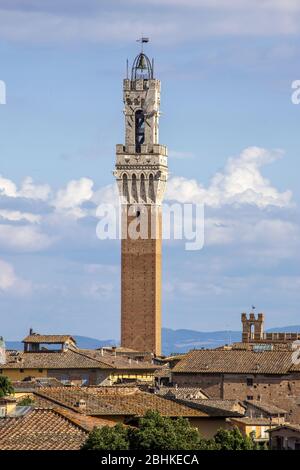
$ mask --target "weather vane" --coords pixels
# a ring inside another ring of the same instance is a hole
[[[143,45],[144,43],[148,43],[149,42],[149,38],[147,37],[143,37],[142,35],[142,37],[136,40],[136,42],[140,42],[141,44],[141,52],[143,52]]]

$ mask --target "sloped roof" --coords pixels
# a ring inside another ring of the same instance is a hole
[[[103,353],[102,355],[101,349],[99,350],[85,349],[81,349],[80,351],[90,357],[110,366],[111,368],[116,369],[125,370],[123,369],[140,370],[148,370],[153,373],[156,370],[160,367],[151,363],[152,362],[136,360],[122,356],[115,356],[110,353]]]
[[[283,429],[289,429],[296,432],[300,433],[300,424],[283,423],[285,424],[280,425],[268,430],[267,432],[271,433],[275,431],[277,431]]]
[[[64,343],[70,340],[76,344],[76,342],[74,338],[70,335],[41,335],[37,333],[35,333],[25,337],[22,342],[25,343],[38,343],[53,344]]]
[[[287,374],[292,367],[292,353],[284,351],[271,351],[257,352],[241,350],[193,350],[184,357],[173,369],[173,373],[246,373],[253,374],[257,373],[270,374]]]
[[[111,369],[111,367],[107,364],[98,360],[94,359],[87,355],[82,353],[78,350],[72,349],[71,348],[63,352],[33,352],[25,353],[21,352],[16,356],[12,351],[7,351],[6,356],[6,363],[0,366],[3,369],[17,369],[21,368],[26,369],[59,369],[76,368],[74,369],[86,368]]]
[[[0,428],[0,450],[76,450],[80,448],[86,439],[88,433],[79,425],[74,423],[67,417],[52,409],[34,409],[22,417],[14,418],[5,418],[1,419]]]
[[[246,404],[254,407],[270,415],[286,414],[289,412],[286,410],[282,409],[271,403],[268,403],[255,400],[245,400]]]
[[[246,425],[255,426],[268,426],[270,427],[277,426],[277,424],[271,423],[269,418],[251,417],[243,417],[239,418],[233,418],[230,420],[234,423],[238,423]]]
[[[116,387],[114,392],[112,389],[108,394],[105,390],[105,387],[70,387],[62,388],[60,387],[56,389],[52,388],[35,391],[37,399],[49,400],[57,405],[64,406],[74,411],[81,412],[74,404],[80,400],[85,400],[86,406],[83,413],[95,416],[116,416],[121,415],[125,416],[138,417],[143,416],[147,410],[154,410],[158,411],[164,416],[176,417],[180,416],[191,417],[209,417],[209,414],[203,412],[161,397],[135,389],[125,392],[121,389]]]
[[[65,351],[19,352],[17,354],[13,351],[6,351],[6,363],[0,366],[3,369],[69,369],[105,369],[110,370],[114,369],[123,370],[143,370],[152,374],[159,366],[147,362],[137,361],[122,357],[116,357],[109,354],[102,356],[99,351],[91,350],[82,350],[70,347]]]
[[[204,391],[199,387],[179,387],[177,388],[173,386],[161,386],[157,392],[158,395],[163,396],[173,396],[177,398],[188,398],[186,399],[203,398],[205,399],[210,398],[209,397],[206,391]]]

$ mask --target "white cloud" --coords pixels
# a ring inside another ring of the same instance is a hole
[[[12,265],[4,261],[0,260],[0,288],[3,292],[4,291],[10,288],[15,284],[16,280],[17,279]]]
[[[5,178],[0,175],[0,195],[3,196],[15,198],[19,197],[22,198],[46,201],[48,198],[51,192],[50,186],[46,184],[44,185],[35,185],[31,177],[26,177],[21,184],[20,190],[18,189],[16,184],[12,180]]]
[[[49,236],[41,231],[39,227],[28,225],[8,225],[0,225],[0,245],[3,249],[15,251],[20,252],[35,252],[43,250],[51,246],[54,241],[54,238]]]
[[[11,293],[17,296],[22,295],[28,294],[31,290],[31,283],[20,278],[16,274],[13,266],[5,261],[0,259],[0,294],[7,293]]]
[[[300,241],[300,228],[298,224],[288,221],[277,219],[261,219],[258,217],[248,217],[245,215],[236,219],[226,219],[220,217],[206,218],[205,223],[205,246],[218,245],[223,245],[234,244],[239,251],[241,245],[246,246],[254,247],[267,255],[270,254],[276,258],[292,256],[299,249]]]
[[[83,288],[83,291],[82,291],[84,295],[90,298],[101,299],[106,299],[110,298],[115,290],[115,286],[111,283],[107,283],[105,282],[103,283],[95,281]]]
[[[48,200],[51,193],[51,189],[49,185],[48,184],[40,185],[35,185],[32,178],[30,177],[26,177],[28,178],[25,178],[18,193],[18,196],[21,197],[37,200],[41,200],[44,201]]]
[[[39,215],[25,212],[21,212],[16,210],[7,210],[5,209],[1,210],[0,208],[0,218],[11,221],[15,222],[20,221],[24,221],[32,223],[39,223],[41,220],[41,216]]]
[[[13,197],[17,197],[17,188],[15,184],[15,183],[8,179],[3,177],[0,174],[0,195],[2,196]]]
[[[203,203],[211,207],[220,207],[227,204],[233,204],[237,205],[248,204],[253,205],[259,208],[265,208],[269,206],[278,207],[287,207],[291,205],[292,195],[291,191],[280,192],[261,174],[260,167],[277,159],[283,154],[279,151],[271,151],[257,147],[248,147],[238,157],[230,158],[222,171],[215,174],[207,188],[202,187],[195,179],[188,179],[181,177],[173,177],[168,182],[166,195],[166,199],[182,202],[192,202]]]
[[[92,201],[96,204],[111,204],[115,206],[119,205],[119,195],[118,188],[116,183],[114,183],[106,186],[95,191],[92,197]]]
[[[84,177],[78,180],[71,180],[64,189],[58,191],[54,200],[52,204],[54,205],[57,211],[61,211],[65,212],[69,215],[79,218],[83,217],[87,214],[80,206],[84,203],[91,200],[93,193],[93,180]]]
[[[154,42],[174,43],[194,39],[205,36],[236,35],[292,35],[300,33],[299,20],[299,2],[295,0],[252,0],[147,0],[143,2],[136,0],[127,0],[112,6],[112,2],[86,0],[84,11],[78,4],[71,9],[70,2],[39,2],[26,7],[19,2],[11,5],[0,1],[0,39],[15,41],[35,41],[39,43],[43,41],[59,42],[78,41],[98,42],[117,41],[132,41],[132,31],[147,31]]]

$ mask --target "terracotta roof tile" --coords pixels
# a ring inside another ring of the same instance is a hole
[[[163,396],[173,396],[176,398],[197,399],[205,398],[209,398],[208,394],[199,387],[179,387],[177,388],[173,386],[171,387],[165,386],[161,386],[158,391],[158,395]]]
[[[289,412],[286,410],[282,409],[271,403],[261,402],[262,401],[253,400],[249,401],[245,400],[245,403],[254,407],[270,415],[286,414]]]
[[[80,387],[71,387],[61,388],[52,388],[35,391],[35,395],[40,399],[45,399],[51,401],[57,405],[63,406],[75,411],[81,411],[74,404],[80,400],[85,400],[86,406],[83,413],[95,416],[116,416],[120,415],[127,416],[143,416],[147,410],[155,410],[160,412],[163,416],[208,417],[209,415],[203,412],[158,396],[153,394],[134,389],[125,393],[116,387],[115,393],[106,393],[103,387],[90,387],[86,388]]]
[[[300,433],[300,424],[297,424],[285,423],[281,425],[280,425],[268,430],[267,432],[272,433],[272,432],[280,430],[285,428],[288,429],[295,431]]]
[[[76,343],[75,339],[72,336],[68,335],[42,335],[35,333],[30,335],[29,335],[23,339],[22,343],[39,343],[52,344],[64,343],[71,340],[72,342]]]
[[[26,369],[74,369],[86,368],[90,369],[125,370],[142,370],[152,374],[159,366],[146,362],[133,360],[122,356],[115,357],[114,355],[107,353],[102,355],[100,351],[94,350],[79,349],[70,347],[65,351],[28,352],[14,351],[6,351],[6,363],[0,366],[3,369],[17,369],[21,368]]]
[[[292,366],[292,353],[284,351],[270,351],[258,352],[239,350],[193,350],[184,357],[173,369],[173,373],[242,373],[283,374],[288,373]]]
[[[240,418],[233,418],[229,420],[234,424],[235,423],[240,423],[245,425],[256,426],[277,426],[277,423],[271,424],[269,418],[263,418],[257,417],[259,418],[253,417],[254,418],[248,417],[244,417]]]
[[[81,351],[69,348],[67,351],[61,352],[28,352],[24,353],[20,351],[18,355],[11,351],[7,351],[6,356],[6,363],[0,366],[3,369],[17,369],[21,368],[28,369],[45,368],[49,369],[82,368],[86,368],[111,369],[111,367],[107,364],[91,357],[81,352]]]
[[[80,426],[74,423],[68,418],[56,411],[51,409],[34,409],[22,417],[14,418],[2,418],[0,426],[0,450],[75,450],[80,448],[87,436],[87,432]]]
[[[152,372],[156,371],[159,367],[151,363],[151,362],[136,360],[122,356],[115,356],[114,354],[106,352],[101,353],[101,349],[99,350],[92,350],[82,349],[81,352],[92,358],[100,361],[110,366],[112,368],[125,370],[123,369],[139,370],[143,369],[144,370],[148,370]]]

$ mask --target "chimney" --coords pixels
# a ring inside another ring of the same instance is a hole
[[[34,329],[30,328],[29,333],[29,335],[33,335],[33,330]]]
[[[86,401],[83,399],[79,399],[75,404],[74,406],[78,408],[81,411],[85,411],[86,409]]]

